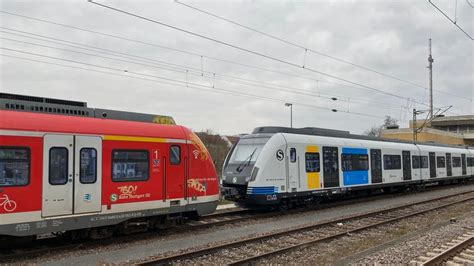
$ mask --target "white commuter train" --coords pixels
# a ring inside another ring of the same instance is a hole
[[[342,194],[358,190],[390,189],[392,188],[422,186],[428,183],[445,183],[473,178],[474,174],[474,149],[462,146],[450,146],[427,143],[413,143],[382,139],[350,134],[346,131],[331,130],[318,128],[305,128],[299,129],[279,127],[258,127],[250,134],[241,138],[228,154],[223,167],[222,192],[226,199],[249,205],[291,205],[295,203],[305,203],[336,194]]]

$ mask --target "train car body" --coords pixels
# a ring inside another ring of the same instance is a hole
[[[383,140],[362,136],[352,135],[347,132],[312,128],[296,129],[272,127],[255,128],[254,133],[244,136],[231,150],[227,156],[223,170],[222,191],[226,198],[248,205],[271,205],[312,200],[322,197],[356,191],[420,185],[436,182],[469,178],[474,176],[474,151],[464,147],[439,146],[426,144],[417,144]]]
[[[204,145],[194,133],[182,126],[108,119],[27,112],[0,110],[0,236],[29,236],[60,232],[75,231],[98,238],[110,233],[112,226],[131,227],[142,225],[159,227],[174,217],[186,215],[197,216],[214,212],[219,198],[218,178],[210,156]]]

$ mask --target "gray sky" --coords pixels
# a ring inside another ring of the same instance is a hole
[[[86,101],[92,107],[170,115],[179,123],[195,130],[213,129],[217,133],[232,134],[250,132],[254,127],[266,125],[289,126],[289,110],[283,102],[293,102],[293,123],[295,127],[320,127],[349,130],[354,133],[360,133],[371,126],[381,124],[385,115],[390,115],[406,126],[413,108],[427,109],[429,94],[427,90],[312,53],[305,54],[304,50],[195,11],[171,1],[97,1],[115,7],[299,65],[332,75],[412,100],[402,99],[357,86],[300,68],[276,62],[98,6],[84,1],[17,1],[1,0],[0,10],[122,37],[136,42],[129,41],[0,13],[1,47],[36,54],[34,55],[4,49],[1,54],[110,73],[114,75],[0,56],[1,91],[22,94]],[[183,2],[314,50],[427,87],[428,83],[428,38],[433,38],[434,71],[435,107],[454,105],[448,115],[473,114],[474,75],[473,42],[450,22],[427,1],[311,1],[305,2],[281,1],[188,1]],[[474,10],[467,1],[459,1],[455,11],[454,1],[432,1],[454,19],[456,12],[457,24],[474,37]],[[269,72],[216,60],[211,58],[222,59],[284,73]],[[266,98],[273,100],[237,95],[229,95],[229,91]],[[54,44],[37,35],[58,39]],[[348,111],[335,113],[318,107]],[[189,52],[185,53],[157,47],[162,46]],[[159,77],[174,80],[171,85]],[[63,61],[38,55],[70,60]],[[326,97],[337,97],[336,102]],[[226,94],[214,90],[227,90]]]

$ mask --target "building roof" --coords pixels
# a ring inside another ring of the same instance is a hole
[[[467,125],[474,125],[474,115],[463,115],[461,116],[453,116],[437,117],[431,121],[431,126],[446,126]]]

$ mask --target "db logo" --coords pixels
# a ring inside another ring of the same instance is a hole
[[[269,195],[265,196],[267,197],[267,201],[273,201],[277,200],[277,195],[273,194],[275,195]]]
[[[282,161],[284,158],[284,154],[283,150],[279,149],[281,150],[279,150],[276,152],[276,156],[277,160]]]

